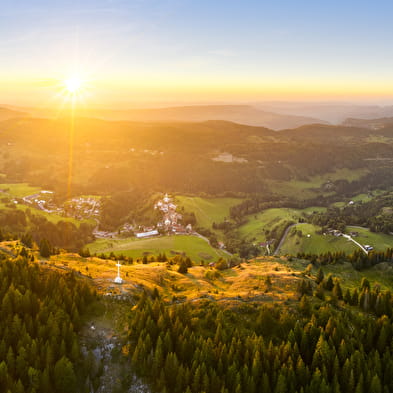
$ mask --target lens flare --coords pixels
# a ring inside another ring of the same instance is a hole
[[[64,81],[64,85],[68,93],[73,94],[77,94],[82,87],[83,83],[81,79],[80,78],[76,76],[72,76]]]

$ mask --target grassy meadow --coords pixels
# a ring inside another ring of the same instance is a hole
[[[317,234],[317,231],[321,229],[314,225],[306,223],[300,223],[291,228],[280,250],[280,254],[290,254],[295,255],[300,252],[303,253],[313,253],[318,254],[328,252],[344,251],[348,253],[355,251],[358,247],[352,242],[342,237],[337,237],[330,235]]]
[[[302,200],[302,199],[311,198],[321,194],[321,188],[325,184],[330,181],[331,182],[343,179],[350,181],[357,180],[369,172],[365,169],[361,169],[353,170],[345,168],[333,172],[322,175],[310,177],[309,179],[301,181],[302,180],[280,181],[269,181],[268,184],[271,191],[284,196],[290,195],[295,198]],[[325,190],[322,194],[326,196],[332,194],[332,191]]]
[[[178,266],[157,262],[142,264],[125,265],[121,267],[121,275],[124,281],[122,285],[112,283],[117,274],[116,262],[111,260],[102,260],[98,258],[82,258],[75,254],[64,254],[51,257],[46,263],[50,266],[61,269],[74,269],[82,274],[90,277],[101,292],[125,293],[134,291],[142,286],[151,290],[157,288],[162,296],[169,300],[174,296],[180,299],[192,300],[206,297],[224,302],[235,302],[251,300],[256,300],[269,302],[276,301],[285,301],[296,298],[296,288],[298,281],[301,277],[301,272],[289,266],[283,265],[280,259],[274,258],[266,258],[244,263],[240,266],[222,271],[218,271],[213,268],[198,266],[191,267],[185,275],[177,272]],[[267,277],[270,277],[271,285],[266,282]]]
[[[388,234],[371,232],[369,229],[365,228],[354,227],[348,226],[346,231],[355,231],[359,233],[359,235],[353,239],[357,241],[363,245],[369,245],[373,246],[376,251],[382,251],[388,248],[393,247],[393,236]]]
[[[298,221],[302,217],[302,213],[300,210],[285,208],[273,208],[247,217],[248,222],[239,228],[239,235],[260,242],[267,240],[270,236],[266,232],[266,230],[272,231],[276,230],[280,231],[286,228],[290,224]]]
[[[174,235],[172,236],[163,236],[146,239],[127,238],[123,239],[98,239],[94,242],[87,245],[91,253],[101,253],[108,254],[113,251],[117,255],[124,254],[122,255],[137,258],[141,258],[145,255],[157,255],[164,252],[168,257],[183,253],[190,257],[193,261],[198,262],[202,260],[208,261],[217,259],[222,256],[226,256],[225,253],[210,246],[208,242],[203,239],[196,236],[186,235]]]
[[[0,193],[0,197],[3,194],[7,195],[5,196],[10,196],[20,198],[40,192],[42,190],[40,187],[30,186],[29,184],[25,183],[2,183],[1,185],[0,183],[0,188],[3,192]]]
[[[206,198],[198,197],[180,196],[176,196],[175,201],[180,207],[184,207],[185,211],[194,212],[197,221],[197,225],[200,226],[211,229],[213,222],[222,222],[225,218],[229,219],[230,212],[230,208],[242,202],[242,198]]]
[[[259,257],[234,268],[221,271],[212,268],[201,266],[192,266],[185,275],[177,272],[178,266],[157,262],[141,264],[122,265],[121,270],[121,276],[124,281],[122,285],[112,283],[117,274],[116,261],[93,258],[83,258],[76,254],[62,254],[53,256],[44,263],[54,268],[65,270],[72,269],[92,279],[99,292],[104,293],[109,292],[123,294],[139,291],[142,286],[151,290],[157,288],[163,297],[170,301],[175,295],[178,299],[196,300],[202,298],[208,298],[227,303],[250,301],[271,302],[287,302],[299,298],[296,289],[301,279],[315,279],[318,268],[314,266],[308,276],[305,271],[310,262],[296,259],[290,261],[283,257]],[[393,268],[384,263],[362,271],[355,270],[350,263],[321,266],[326,277],[329,273],[339,278],[342,288],[358,288],[363,277],[367,278],[372,286],[379,285],[382,290],[393,289]],[[267,281],[268,276],[271,284]]]

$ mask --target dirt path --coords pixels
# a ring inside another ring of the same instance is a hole
[[[210,240],[206,237],[202,235],[197,232],[194,232],[194,235],[202,239],[208,243],[215,251],[217,256],[219,256],[218,252],[217,254],[217,249],[211,245]],[[229,256],[234,256],[230,252],[224,249],[220,249],[220,250]]]
[[[368,255],[368,251],[366,250],[364,246],[363,246],[352,238],[351,236],[346,234],[342,234],[342,236],[346,238],[350,241],[351,241],[357,245],[357,246],[361,248],[363,252],[365,252],[366,255]]]
[[[120,305],[118,311],[115,301],[108,302],[104,300],[105,310],[102,315],[93,317],[89,319],[81,333],[81,339],[82,351],[94,361],[92,376],[90,386],[90,393],[150,393],[150,389],[138,378],[133,374],[129,362],[121,353],[123,342],[118,330],[116,313],[121,311],[122,307]]]

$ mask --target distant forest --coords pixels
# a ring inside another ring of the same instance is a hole
[[[118,122],[78,118],[76,122],[73,149],[74,164],[73,181],[73,193],[110,193],[140,189],[146,192],[158,191],[217,194],[226,192],[247,193],[260,193],[268,191],[268,180],[307,180],[312,176],[330,173],[342,168],[363,169],[370,174],[365,180],[353,185],[349,182],[335,185],[339,191],[346,192],[354,188],[372,187],[385,187],[392,184],[393,178],[384,176],[393,167],[393,127],[376,130],[339,126],[312,125],[284,131],[274,131],[261,127],[248,126],[222,121],[210,121],[199,123],[148,123]],[[65,120],[26,119],[1,121],[0,143],[5,147],[0,155],[0,171],[6,176],[4,181],[11,182],[27,181],[65,194],[68,172],[69,140],[69,122]],[[221,153],[228,153],[230,158],[220,162]]]

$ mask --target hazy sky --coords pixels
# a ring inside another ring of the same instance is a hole
[[[393,12],[393,1],[314,1],[169,0],[80,0],[2,0],[0,12],[0,102],[20,103],[50,100],[56,93],[58,82],[77,72],[89,81],[90,100],[95,103],[153,101],[180,101],[292,99],[372,98],[389,99],[393,97],[393,30],[391,19]]]

